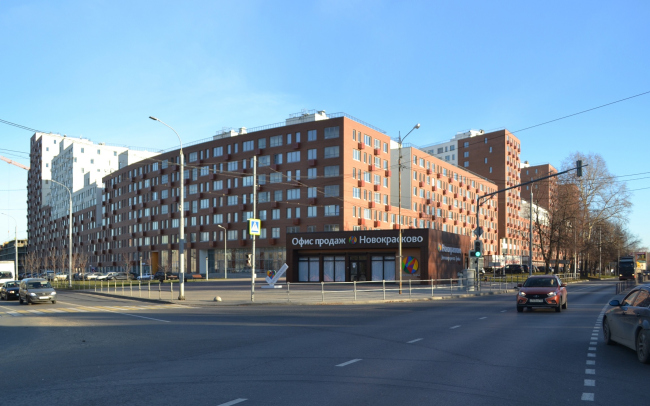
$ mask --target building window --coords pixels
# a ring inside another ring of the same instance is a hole
[[[317,159],[317,149],[309,149],[308,152],[308,159],[310,160]]]
[[[353,149],[353,160],[358,161],[360,161],[360,157],[361,155],[359,150]]]
[[[340,227],[339,224],[326,224],[324,227],[324,231],[328,232],[328,231],[332,232],[336,232],[340,231]]]
[[[469,167],[469,161],[465,161],[464,163],[464,167]]]
[[[315,130],[309,130],[308,132],[307,141],[315,141],[317,138],[317,131]]]
[[[315,206],[309,206],[307,212],[308,217],[317,217],[317,207]]]
[[[291,189],[287,190],[287,200],[295,200],[300,199],[300,189]]]
[[[213,156],[217,157],[218,156],[222,156],[223,154],[223,147],[217,147],[213,148]]]
[[[246,141],[242,143],[242,152],[251,151],[254,149],[254,141],[252,140],[248,141]]]
[[[287,155],[287,163],[298,162],[300,161],[300,151],[294,151],[292,152],[288,152]]]
[[[189,162],[194,162],[198,160],[198,156],[197,152],[191,152],[189,156]]]
[[[328,185],[324,187],[324,197],[338,197],[339,195],[339,185]]]
[[[280,229],[279,227],[276,227],[272,228],[272,238],[280,238]]]
[[[317,176],[317,168],[309,168],[308,171],[308,179],[315,179]]]
[[[270,147],[275,147],[284,145],[283,144],[283,139],[282,135],[280,135],[276,136],[270,137]]]
[[[339,128],[340,127],[336,126],[335,127],[331,127],[325,128],[324,133],[324,138],[326,139],[339,138]]]
[[[339,205],[326,205],[324,208],[325,214],[323,215],[328,216],[338,216],[339,214]]]
[[[324,150],[324,159],[340,157],[339,156],[339,146],[333,146],[331,147],[326,147]]]
[[[335,165],[331,166],[325,166],[324,169],[324,176],[327,177],[332,177],[339,176],[339,165]]]

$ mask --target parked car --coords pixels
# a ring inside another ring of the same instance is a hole
[[[22,280],[19,286],[19,300],[20,304],[26,303],[27,304],[47,302],[56,303],[56,292],[49,282],[43,278],[27,278]]]
[[[20,281],[16,280],[14,281],[9,281],[5,282],[3,286],[0,287],[0,300],[5,300],[18,299],[19,295],[19,289]]]
[[[44,276],[47,280],[51,281],[55,279],[55,272],[53,271],[46,271],[44,275]]]
[[[522,312],[526,307],[529,311],[536,307],[554,308],[556,312],[561,312],[561,309],[568,309],[568,298],[566,286],[556,275],[535,275],[529,277],[524,283],[518,285],[519,291],[516,297],[516,307],[518,312]]]
[[[134,280],[138,277],[135,274],[131,273],[128,274],[124,272],[119,272],[114,275],[113,274],[113,279],[118,280]]]
[[[641,285],[632,289],[625,297],[622,301],[616,299],[609,302],[610,308],[605,314],[603,318],[603,333],[606,344],[611,345],[615,343],[619,343],[636,351],[638,360],[643,363],[650,363],[650,285]]]
[[[96,280],[99,275],[101,275],[101,274],[96,272],[92,272],[84,275],[85,280]]]
[[[179,279],[178,275],[171,272],[165,272],[159,271],[154,275],[153,279],[156,279],[162,282],[166,280],[177,280]]]
[[[147,273],[137,277],[137,280],[142,280],[140,281],[147,280],[151,280],[153,279],[153,275]]]
[[[509,264],[504,267],[504,272],[507,274],[516,274],[527,273],[527,269],[525,270],[524,266],[523,266],[519,264]]]
[[[98,281],[105,281],[110,280],[112,279],[112,275],[109,275],[109,273],[104,273],[97,275],[95,279]]]
[[[54,280],[61,281],[69,280],[68,279],[68,274],[66,273],[60,272],[62,273],[57,273],[54,278]]]

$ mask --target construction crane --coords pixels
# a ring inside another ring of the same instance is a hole
[[[0,159],[8,163],[29,171],[30,169],[30,167],[28,167],[19,163],[9,159],[3,156],[0,156]]]

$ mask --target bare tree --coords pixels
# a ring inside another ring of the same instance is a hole
[[[130,273],[132,267],[132,263],[128,254],[129,253],[122,253],[120,256],[120,262],[124,269],[124,272],[127,273],[127,278]]]
[[[25,273],[27,273],[27,269],[29,269],[29,272],[30,276],[33,276],[35,271],[37,255],[35,251],[30,251],[25,257],[24,261],[25,269]]]
[[[82,280],[85,274],[86,268],[88,264],[89,260],[87,253],[84,252],[80,252],[77,257],[77,265],[80,269],[80,272],[82,276]]]
[[[58,253],[60,254],[56,257],[57,267],[60,273],[64,273],[65,272],[65,268],[68,263],[68,255],[65,249],[63,249]]]

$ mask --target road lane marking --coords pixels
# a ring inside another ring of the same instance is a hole
[[[245,401],[248,399],[240,398],[229,402],[227,402],[216,406],[231,406]]]
[[[35,314],[45,314],[44,312],[35,310],[27,310],[27,312]]]
[[[7,311],[6,313],[10,315],[15,317],[17,316],[21,316],[23,315],[17,312],[11,311]]]
[[[586,365],[596,365],[596,361],[594,360],[587,360],[586,363]]]
[[[596,341],[592,341],[591,343],[590,341],[590,345],[597,345],[597,342]]]
[[[594,353],[588,353],[587,356],[590,357],[596,357],[596,354]]]
[[[595,347],[589,347],[588,350],[591,351],[595,351],[598,349]]]
[[[479,320],[483,320],[488,318],[484,316],[484,317],[479,318]]]
[[[335,365],[338,367],[343,367],[356,362],[361,361],[361,359],[354,359],[349,361],[348,361],[341,364]]]
[[[590,375],[595,375],[596,371],[595,369],[586,369],[585,372],[585,374]]]
[[[507,312],[507,310],[502,310],[501,313]]]
[[[460,325],[455,325],[457,326],[450,327],[450,329],[455,329],[461,327]]]
[[[595,382],[597,381],[590,379],[585,379],[584,382],[584,386],[595,386]]]
[[[594,401],[594,393],[582,393],[582,395],[581,400],[586,401]]]
[[[423,338],[417,338],[419,339],[415,339],[408,342],[406,343],[410,344],[423,340]]]

